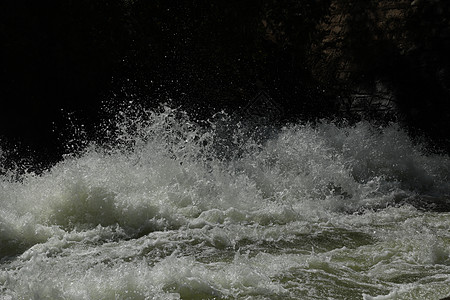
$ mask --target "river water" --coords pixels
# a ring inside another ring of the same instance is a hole
[[[286,125],[282,128],[252,127],[222,113],[200,126],[180,111],[167,108],[160,111],[121,112],[101,130],[102,142],[91,143],[82,151],[71,154],[43,174],[26,173],[20,176],[14,171],[4,171],[0,181],[0,299],[416,299],[440,299],[450,294],[450,161],[448,156],[428,153],[412,143],[407,134],[396,124],[380,127],[364,122],[353,125],[337,125],[331,122]]]

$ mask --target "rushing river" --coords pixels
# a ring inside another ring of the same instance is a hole
[[[276,129],[252,128],[223,114],[200,126],[179,111],[166,109],[160,112],[122,112],[102,131],[103,141],[89,144],[83,151],[69,155],[46,172],[39,174],[4,171],[0,183],[0,299],[344,299],[439,299],[450,295],[450,161],[448,156],[428,153],[410,141],[406,133],[395,124],[381,128],[363,122],[348,127],[327,122],[314,125],[295,124]]]

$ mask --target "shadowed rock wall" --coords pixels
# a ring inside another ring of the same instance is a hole
[[[409,0],[355,1],[332,0],[328,14],[317,28],[323,32],[323,39],[312,45],[311,69],[317,81],[330,83],[336,90],[336,94],[340,96],[340,110],[349,115],[355,112],[361,112],[366,115],[372,115],[386,117],[396,115],[410,127],[430,134],[444,143],[448,142],[447,135],[447,121],[450,116],[450,65],[447,52],[450,48],[450,3],[445,1],[413,1]]]

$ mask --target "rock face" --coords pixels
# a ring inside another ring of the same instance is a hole
[[[319,82],[331,84],[334,88],[334,93],[340,96],[338,99],[340,111],[347,115],[363,114],[370,117],[374,116],[386,119],[394,115],[398,117],[414,131],[425,132],[445,148],[450,149],[447,134],[447,121],[450,116],[450,61],[447,54],[450,49],[450,5],[449,1],[392,0],[370,1],[355,1],[331,0],[329,10],[316,29],[321,34],[321,38],[311,44],[311,59],[309,66],[314,78]]]
[[[422,102],[426,102],[426,94],[435,95],[438,89],[441,97],[449,97],[449,63],[446,52],[450,47],[450,33],[449,4],[444,1],[413,1],[409,0],[353,1],[332,0],[329,12],[317,29],[323,33],[323,38],[311,48],[316,59],[311,65],[312,72],[319,81],[332,82],[338,89],[343,87],[366,92],[375,95],[379,92],[386,97],[386,87],[396,96],[399,105],[402,109],[404,97],[411,97],[411,93],[416,93],[417,89],[424,88],[421,92]],[[410,109],[413,116],[415,110],[421,110],[413,105]],[[349,104],[344,102],[344,109],[350,109]],[[426,88],[435,90],[429,92]]]

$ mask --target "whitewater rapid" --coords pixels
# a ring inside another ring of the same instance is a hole
[[[447,155],[427,153],[420,145],[415,145],[397,124],[379,127],[364,121],[354,125],[337,125],[332,122],[286,125],[282,128],[252,127],[223,113],[200,125],[182,112],[166,108],[159,111],[120,112],[100,133],[103,141],[92,142],[82,151],[66,155],[63,160],[42,174],[26,173],[20,176],[13,170],[4,170],[0,182],[0,299],[345,299],[439,299],[450,295],[450,161]]]

